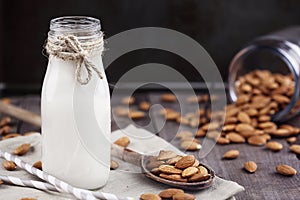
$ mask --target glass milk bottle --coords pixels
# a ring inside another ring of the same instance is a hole
[[[43,170],[65,181],[74,186],[87,189],[95,189],[104,186],[108,179],[110,167],[110,135],[111,131],[110,112],[110,96],[109,89],[102,62],[101,54],[103,50],[103,37],[100,26],[100,20],[89,17],[62,17],[51,20],[46,49],[49,56],[48,68],[45,76],[42,91],[41,109],[42,117],[42,156]]]

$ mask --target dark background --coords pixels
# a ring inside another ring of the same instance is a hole
[[[200,43],[210,54],[219,68],[224,80],[226,80],[230,61],[240,48],[255,37],[292,25],[300,25],[300,1],[294,0],[210,0],[203,1],[198,0],[172,0],[168,1],[142,0],[91,0],[87,1],[81,0],[0,0],[0,82],[5,83],[8,88],[28,91],[39,92],[40,90],[47,63],[47,58],[41,54],[49,27],[49,20],[58,16],[75,15],[84,15],[91,16],[101,19],[103,29],[107,37],[132,28],[151,26],[170,28],[181,32],[191,37]],[[116,82],[125,71],[137,65],[149,62],[163,63],[183,71],[185,76],[192,81],[200,81],[199,77],[195,76],[192,70],[187,70],[190,65],[175,55],[157,50],[139,50],[120,57],[107,72],[110,83]]]

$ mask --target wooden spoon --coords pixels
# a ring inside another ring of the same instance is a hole
[[[169,180],[160,177],[150,172],[146,167],[150,160],[151,156],[147,155],[143,155],[126,148],[121,147],[115,144],[111,144],[111,155],[116,157],[125,161],[141,167],[142,172],[146,175],[145,176],[160,183],[162,183],[174,187],[191,190],[201,190],[210,187],[215,177],[215,173],[214,172],[209,166],[202,164],[201,165],[207,169],[210,176],[209,179],[203,181],[195,182],[181,182]]]

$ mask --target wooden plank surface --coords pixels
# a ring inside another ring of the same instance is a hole
[[[236,199],[240,200],[255,199],[278,200],[287,199],[294,200],[299,199],[300,189],[300,175],[298,174],[293,177],[286,177],[276,174],[275,167],[282,163],[290,165],[300,171],[300,161],[293,153],[289,152],[287,142],[283,139],[275,139],[284,145],[284,149],[278,153],[274,153],[265,149],[264,147],[256,147],[245,144],[232,144],[224,146],[216,145],[208,155],[204,158],[201,161],[211,166],[215,171],[217,175],[223,178],[237,182],[245,187],[245,191],[237,195]],[[112,119],[112,130],[122,128],[130,124],[135,123],[135,125],[144,127],[177,146],[178,142],[174,138],[179,128],[177,122],[166,122],[162,129],[159,129],[160,124],[164,119],[156,112],[152,112],[152,122],[148,114],[144,119],[132,121],[125,117],[116,117]],[[36,113],[40,115],[40,98],[37,96],[25,96],[23,97],[13,98],[13,103]],[[144,92],[135,94],[137,104],[143,100],[149,101],[153,104],[159,104],[163,106],[175,109],[180,109],[176,103],[162,103],[160,100],[160,93],[156,92]],[[14,131],[22,133],[30,131],[40,131],[30,125],[19,121],[15,121]],[[258,170],[253,174],[249,174],[243,170],[243,163],[250,160],[255,161],[258,166]],[[241,155],[235,160],[222,160],[223,153],[231,149],[238,149]],[[122,94],[112,99],[112,107],[120,106],[121,100],[124,96]],[[293,119],[292,123],[300,126],[300,117]],[[137,109],[136,105],[131,108]],[[299,144],[299,135],[297,142]],[[198,152],[194,155],[198,156]],[[190,128],[186,127],[187,131]]]

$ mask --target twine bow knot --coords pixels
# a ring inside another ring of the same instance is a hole
[[[89,56],[90,55],[88,51],[92,49],[93,48],[103,48],[103,39],[100,41],[96,41],[95,43],[81,44],[77,38],[77,37],[72,35],[68,35],[66,36],[59,36],[57,37],[57,41],[53,42],[52,41],[48,39],[48,41],[46,47],[47,52],[64,60],[74,60],[76,63],[75,75],[76,79],[81,85],[85,85],[88,84],[91,79],[93,70],[96,73],[100,79],[103,79],[102,73],[98,70],[96,66],[90,61]],[[82,71],[84,67],[87,73],[87,77],[85,78],[82,77]],[[88,47],[86,51],[84,47],[84,46]]]

